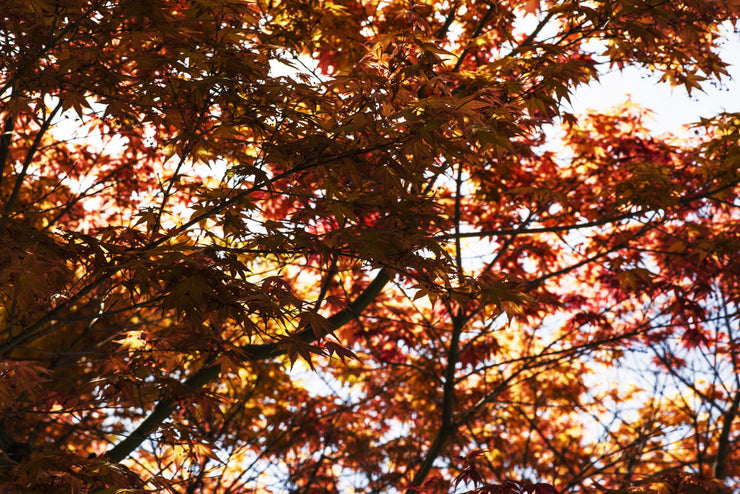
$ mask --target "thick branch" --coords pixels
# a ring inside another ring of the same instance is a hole
[[[4,214],[8,214],[17,198],[26,175],[35,155],[39,148],[44,137],[56,115],[62,107],[62,100],[60,100],[50,114],[46,116],[44,121],[36,135],[32,144],[27,152],[24,162],[17,177],[12,191],[4,207]]]
[[[603,225],[642,215],[649,211],[642,210],[606,217],[594,221],[565,225],[558,225],[550,227],[538,227],[522,229],[518,228],[489,230],[474,232],[465,232],[452,235],[453,237],[466,238],[476,238],[489,236],[492,237],[511,236],[527,234],[550,233],[555,233]]]
[[[449,348],[443,388],[441,425],[433,442],[426,454],[421,466],[412,480],[412,485],[417,487],[421,485],[428,475],[435,461],[440,454],[447,440],[455,431],[457,427],[453,420],[453,408],[455,397],[455,370],[459,355],[459,343],[465,319],[464,314],[460,314],[453,318],[453,330]],[[413,494],[414,490],[409,488],[406,494]]]
[[[240,200],[259,190],[264,187],[289,177],[294,174],[317,168],[346,158],[350,158],[361,154],[373,151],[386,149],[392,145],[400,143],[403,139],[393,140],[377,145],[340,154],[335,156],[323,157],[308,161],[300,165],[279,174],[271,178],[264,177],[256,181],[251,187],[241,190],[233,196],[225,199],[218,204],[191,218],[186,222],[155,240],[153,240],[145,247],[150,248],[156,247],[175,237],[195,225],[202,221],[220,213]]]
[[[449,13],[445,20],[444,24],[435,32],[434,36],[439,39],[443,39],[447,34],[452,23],[456,19],[459,2],[460,1],[456,1],[452,6]]]
[[[506,57],[512,57],[521,51],[525,48],[531,46],[537,36],[552,18],[555,14],[557,12],[553,9],[547,13],[545,17],[540,21],[536,27],[528,36],[528,37],[512,50]]]
[[[520,228],[501,229],[470,232],[457,233],[446,235],[445,238],[465,238],[498,237],[535,234],[544,233],[556,233],[604,225],[617,222],[625,219],[636,218],[654,211],[653,209],[640,209],[633,211],[612,216],[607,216],[594,221],[564,225],[559,225],[548,227],[537,227],[524,229]],[[734,188],[740,184],[740,180],[734,180],[727,183],[720,185],[714,189],[683,197],[676,201],[675,205],[684,205],[695,201],[704,199],[711,200],[717,200],[714,196],[728,189]]]
[[[452,72],[458,72],[471,49],[475,40],[480,36],[484,28],[497,8],[497,3],[490,3],[488,9],[480,20],[467,45],[460,55],[456,64],[452,70]]]
[[[718,446],[717,455],[713,470],[713,474],[716,479],[723,480],[727,475],[727,463],[731,449],[730,435],[732,428],[732,424],[737,417],[740,410],[740,390],[737,390],[729,409],[723,415],[723,423],[717,445]]]
[[[119,462],[127,457],[146,440],[149,436],[177,407],[175,400],[168,398],[163,398],[133,432],[107,452],[105,456],[113,462]],[[328,318],[329,323],[328,332],[334,331],[359,316],[377,297],[390,279],[386,270],[380,270],[376,277],[366,288],[347,308]],[[244,362],[251,362],[269,359],[285,354],[287,349],[279,343],[269,343],[260,345],[247,345],[244,349],[247,355]],[[185,380],[185,387],[192,389],[197,389],[209,383],[219,376],[221,369],[221,364],[207,365]],[[311,326],[308,326],[295,335],[309,343],[316,340],[317,336]]]
[[[396,143],[403,142],[398,140],[371,147],[317,160],[309,161],[277,175],[271,179],[267,178],[260,180],[252,186],[239,192],[230,198],[226,198],[220,203],[192,218],[178,227],[173,229],[166,234],[152,240],[144,247],[131,252],[135,252],[139,255],[144,255],[147,250],[160,246],[198,223],[220,213],[241,199],[275,182],[286,178],[293,174],[311,169],[366,152],[382,149]],[[19,345],[26,343],[36,338],[44,333],[44,328],[56,315],[70,307],[76,302],[109,279],[122,269],[122,265],[114,265],[99,277],[92,281],[76,294],[61,302],[26,328],[14,338],[10,338],[0,346],[0,357],[4,356]]]
[[[2,135],[0,135],[0,183],[1,185],[4,176],[6,164],[10,154],[10,148],[12,132],[15,124],[15,119],[13,115],[8,114],[6,117],[5,123],[2,130]]]

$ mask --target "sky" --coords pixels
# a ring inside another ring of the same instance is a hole
[[[732,26],[723,29],[726,40],[722,48],[721,54],[724,61],[730,64],[728,71],[734,79],[725,78],[720,86],[705,83],[704,92],[695,91],[689,96],[683,87],[672,88],[666,83],[658,83],[659,76],[650,76],[648,70],[631,67],[621,71],[615,69],[602,74],[599,81],[577,89],[571,99],[573,113],[582,113],[589,109],[602,110],[623,103],[629,95],[632,102],[652,110],[654,121],[647,127],[658,133],[679,131],[682,125],[698,121],[700,117],[710,117],[722,112],[740,112],[740,33],[733,32]]]

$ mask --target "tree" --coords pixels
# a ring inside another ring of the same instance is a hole
[[[740,485],[739,243],[740,113],[704,118],[689,136],[655,136],[644,125],[645,111],[628,103],[611,113],[574,116],[567,111],[569,97],[578,86],[598,78],[600,67],[639,66],[692,93],[728,74],[719,51],[721,27],[738,18],[740,3],[716,0],[447,2],[274,0],[9,0],[0,14],[0,210],[0,484],[3,492],[166,492],[231,494],[245,492],[587,492],[612,488],[700,493]],[[552,143],[554,127],[562,129],[562,150]]]

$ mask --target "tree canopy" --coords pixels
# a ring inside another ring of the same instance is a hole
[[[740,203],[740,113],[709,114],[684,134],[658,135],[649,129],[646,110],[628,102],[612,111],[573,115],[568,99],[579,86],[597,80],[603,70],[635,66],[695,95],[729,75],[719,47],[740,13],[738,0],[6,0],[0,17],[0,492],[369,493],[717,492],[740,485]]]

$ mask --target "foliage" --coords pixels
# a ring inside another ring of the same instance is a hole
[[[3,492],[162,492],[230,494],[246,492],[594,492],[717,492],[740,483],[739,236],[740,113],[706,117],[687,136],[656,136],[645,126],[646,111],[628,103],[610,113],[569,114],[568,98],[578,86],[596,80],[601,68],[638,66],[693,94],[728,73],[718,53],[721,29],[740,13],[737,0],[408,1],[252,0],[8,0],[0,13],[0,487]]]

